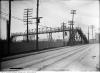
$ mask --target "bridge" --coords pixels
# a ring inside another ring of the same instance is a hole
[[[67,34],[66,30],[67,31],[70,33],[69,36],[70,34],[69,39],[69,44],[68,42],[69,45],[73,43],[72,42],[76,41],[77,39],[81,39],[81,41],[85,42],[83,43],[88,43],[88,40],[85,35],[82,31],[81,28],[77,27],[76,28],[72,30],[72,28],[68,27],[68,28],[64,26],[63,28],[57,27],[59,28],[53,28],[47,27],[49,28],[45,27],[47,28],[39,28],[39,30],[38,34],[45,34],[49,33],[49,36],[53,37],[52,36],[52,33],[63,32],[65,34]],[[19,36],[27,36],[27,33],[12,33],[11,35],[11,39],[12,39]],[[28,35],[36,35],[36,30],[32,30],[31,32],[29,31]],[[78,32],[78,36],[77,34]],[[64,35],[63,36],[64,38]],[[50,34],[51,34],[51,35],[50,35]]]
[[[70,31],[70,28],[67,28],[63,29],[59,27],[57,28],[52,28],[48,27],[46,28],[38,28],[39,30],[38,34],[42,34],[51,33],[61,32],[66,31]],[[12,37],[22,36],[26,36],[27,35],[26,31],[25,33],[12,33],[11,36]],[[30,30],[28,35],[36,35],[36,29],[32,29],[34,30],[31,30],[31,33]]]

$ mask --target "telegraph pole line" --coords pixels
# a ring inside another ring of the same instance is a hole
[[[38,45],[38,29],[39,19],[40,21],[39,16],[39,0],[37,0],[37,5],[36,18],[36,49],[39,50]]]

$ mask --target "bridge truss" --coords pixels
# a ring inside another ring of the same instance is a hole
[[[85,35],[82,31],[81,28],[77,28],[73,29],[73,32],[72,29],[70,27],[66,27],[62,28],[59,27],[55,28],[45,27],[47,28],[39,28],[38,31],[39,29],[38,34],[49,34],[49,40],[53,39],[52,38],[52,33],[64,32],[66,35],[68,31],[70,33],[69,36],[69,40],[67,45],[72,45],[78,43],[78,42],[86,44],[84,43],[88,43],[87,37]],[[13,33],[11,34],[11,38],[12,40],[17,37],[19,36],[23,36],[23,37],[27,36],[27,33],[26,32],[24,33]],[[28,35],[32,35],[36,36],[36,29],[29,31],[29,34]],[[63,37],[65,36],[64,34]]]

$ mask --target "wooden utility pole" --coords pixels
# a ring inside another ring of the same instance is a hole
[[[89,41],[89,25],[88,27],[88,43]]]
[[[93,35],[94,32],[93,31],[94,27],[95,26],[91,25],[92,29],[92,39],[94,44],[94,35],[93,37],[94,33]]]
[[[74,32],[73,34],[74,31],[73,31],[74,19],[74,14],[76,14],[76,10],[71,10],[72,18],[72,34],[71,32],[72,36],[71,34],[72,40],[72,46],[74,43],[74,34],[73,36]]]
[[[92,26],[92,40],[93,38],[93,24]]]
[[[72,18],[72,29],[73,31],[74,19],[74,14],[76,14],[76,10],[71,10]]]
[[[32,24],[30,20],[31,18],[32,20],[32,15],[31,17],[32,13],[32,9],[27,9],[29,8],[23,10],[25,11],[24,14],[24,22],[26,23],[27,27],[27,42],[29,42],[29,36],[28,38],[29,30],[29,24]]]
[[[27,12],[27,42],[29,42],[28,33],[28,9]]]
[[[63,21],[63,44],[65,47],[65,23]]]
[[[0,40],[1,38],[1,0],[0,2]]]
[[[36,18],[36,49],[39,50],[38,45],[38,31],[39,19],[40,21],[39,16],[39,0],[37,0],[37,5]]]
[[[7,29],[8,27],[7,32],[8,30],[7,34],[7,38],[8,48],[8,56],[10,53],[10,35],[11,23],[11,0],[9,0],[9,21],[7,21]]]

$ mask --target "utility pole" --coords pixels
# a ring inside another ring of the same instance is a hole
[[[71,22],[73,21],[68,21],[69,25],[70,25],[69,34],[69,44],[67,45],[72,45],[72,41],[71,36],[72,34],[71,31],[72,33],[71,29],[72,31],[71,25],[72,27],[72,23]]]
[[[92,26],[92,40],[93,38],[93,24]]]
[[[92,24],[91,28],[92,26],[92,38],[94,44],[94,42],[93,31],[94,26]]]
[[[27,42],[29,42],[29,36],[28,38],[29,30],[29,24],[31,24],[33,23],[29,20],[32,19],[31,13],[32,15],[32,9],[27,9],[29,8],[23,10],[25,11],[24,14],[24,22],[26,23],[27,27]]]
[[[1,0],[0,2],[0,40],[1,38]]]
[[[65,34],[64,36],[65,32],[65,30],[64,26],[65,28],[65,23],[63,21],[62,25],[63,23],[63,44],[65,47]]]
[[[88,43],[89,41],[89,25],[88,27]]]
[[[38,38],[39,40],[38,33],[38,26],[40,22],[40,18],[41,18],[43,17],[39,17],[39,0],[37,0],[37,3],[36,8],[37,6],[36,11],[36,18],[32,18],[35,19],[36,19],[36,49],[39,50],[38,45]]]
[[[74,21],[74,14],[76,14],[76,10],[71,10],[72,18],[72,31],[73,33],[73,29]]]
[[[9,21],[7,21],[7,25],[8,31],[7,29],[8,33],[7,31],[7,37],[8,49],[8,56],[10,53],[10,35],[11,23],[11,0],[9,0]]]
[[[28,8],[27,11],[27,42],[29,42],[28,33]]]
[[[39,0],[37,0],[37,5],[36,18],[36,49],[39,50],[38,45],[38,29],[39,19],[40,21],[39,16]]]
[[[73,36],[74,32],[73,34],[74,30],[73,32],[74,19],[74,14],[76,14],[76,10],[71,10],[72,17],[72,21],[69,21],[70,25],[69,23],[70,27],[70,35],[71,39],[70,40],[72,46],[74,43],[74,34]],[[71,26],[72,26],[72,27],[71,28]]]
[[[69,36],[70,38],[71,36],[71,31],[72,27],[71,29],[72,24],[71,21],[68,21],[69,25],[70,25]],[[70,41],[71,43],[71,38]]]

